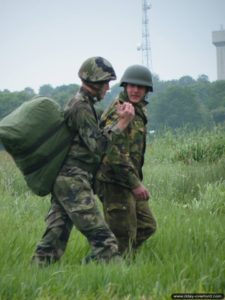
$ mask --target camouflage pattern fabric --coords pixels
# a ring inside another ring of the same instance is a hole
[[[144,100],[134,105],[135,111],[135,117],[124,132],[116,136],[113,143],[102,161],[100,169],[97,175],[97,178],[102,181],[116,183],[122,186],[132,189],[140,185],[142,178],[143,180],[142,168],[144,161],[144,156],[146,145],[146,134],[147,112],[146,106],[148,102]],[[104,127],[114,124],[118,118],[115,107],[117,103],[122,103],[128,100],[126,93],[121,92],[119,96],[102,116],[101,121],[101,126]]]
[[[106,127],[101,129],[99,127],[99,122],[94,106],[95,99],[82,88],[81,89],[71,101],[70,101],[65,110],[65,117],[68,119],[67,124],[71,131],[74,135],[73,143],[67,158],[64,164],[63,168],[70,170],[72,167],[77,166],[93,174],[98,167],[103,156],[108,150],[118,134],[118,131],[115,124]]]
[[[156,228],[156,222],[150,209],[147,201],[136,200],[131,191],[128,189],[116,184],[97,181],[96,184],[96,191],[99,197],[103,204],[105,218],[110,228],[115,235],[117,239],[119,246],[119,250],[121,254],[125,254],[127,252],[132,249],[136,249],[155,232]]]
[[[47,224],[46,230],[41,240],[36,249],[33,260],[40,265],[45,265],[58,260],[64,252],[73,224],[86,237],[91,246],[91,253],[87,260],[108,261],[112,258],[118,255],[118,248],[115,236],[108,227],[98,210],[95,201],[92,190],[92,182],[93,174],[99,163],[109,144],[109,140],[113,135],[113,127],[110,131],[107,129],[100,130],[93,105],[94,99],[82,89],[71,101],[66,109],[65,113],[67,117],[69,127],[74,134],[74,139],[71,148],[53,187],[51,203],[51,208],[46,220]]]
[[[140,103],[134,104],[135,110],[135,117],[124,132],[118,136],[104,157],[96,176],[95,189],[104,206],[104,212],[106,220],[110,227],[117,237],[119,244],[119,250],[123,253],[129,249],[129,245],[136,249],[140,245],[156,231],[156,222],[150,209],[147,201],[136,200],[130,191],[141,184],[143,178],[142,169],[144,162],[144,156],[146,145],[146,129],[147,117],[146,108],[147,102],[143,99]],[[102,126],[113,124],[117,117],[115,105],[128,100],[126,92],[121,92],[119,96],[102,116],[101,121]]]
[[[82,65],[78,73],[79,76],[83,81],[88,82],[95,83],[107,81],[116,79],[116,75],[114,70],[110,62],[104,58],[102,57],[91,57],[86,60]]]

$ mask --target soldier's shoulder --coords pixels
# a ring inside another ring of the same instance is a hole
[[[68,104],[69,108],[78,108],[86,106],[88,104],[88,100],[87,96],[86,96],[83,94],[79,92],[72,98],[71,99]]]
[[[85,92],[81,91],[77,92],[77,93],[74,98],[77,98],[75,99],[79,102],[88,102],[88,96]]]

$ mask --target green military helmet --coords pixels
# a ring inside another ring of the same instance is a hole
[[[138,85],[145,86],[149,88],[149,91],[153,91],[152,75],[151,74],[150,70],[146,67],[142,65],[132,65],[126,69],[120,81],[120,86],[123,86],[128,83]]]
[[[114,70],[110,62],[104,58],[102,57],[91,57],[84,61],[79,70],[78,74],[81,79],[82,80],[86,82],[93,83],[97,83],[106,81],[115,80],[116,79],[116,75]]]

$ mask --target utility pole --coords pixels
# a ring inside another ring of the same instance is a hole
[[[140,45],[138,45],[137,50],[142,51],[142,64],[149,68],[150,70],[152,69],[151,54],[150,38],[149,33],[149,12],[151,8],[151,4],[150,4],[149,0],[142,0],[142,40]]]

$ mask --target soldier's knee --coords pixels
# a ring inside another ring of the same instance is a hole
[[[127,212],[125,207],[123,208],[115,206],[116,207],[111,207],[107,210],[107,214],[106,218],[107,222],[108,223],[110,228],[116,236],[116,237],[120,237],[126,239],[133,238],[136,233],[136,227],[132,226],[132,222],[131,221],[127,215]]]

